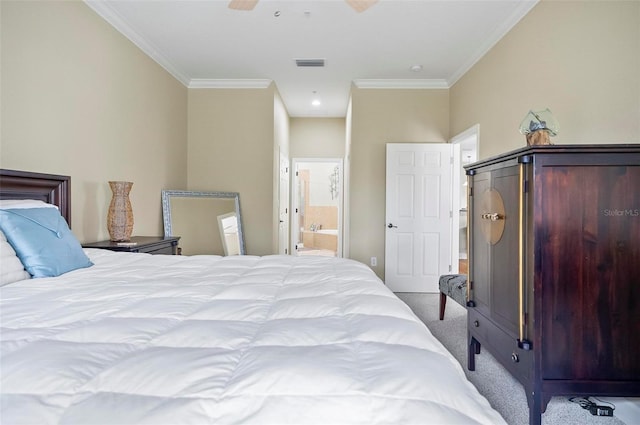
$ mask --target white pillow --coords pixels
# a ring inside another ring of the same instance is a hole
[[[8,243],[4,233],[0,230],[0,286],[1,286],[18,281],[31,278],[30,274],[25,270],[23,265],[12,246]]]
[[[15,200],[6,199],[4,200],[0,200],[0,209],[15,209],[38,208],[59,208],[55,205],[46,203],[44,201],[38,200],[23,199]]]

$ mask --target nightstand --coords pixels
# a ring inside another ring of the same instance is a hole
[[[180,237],[135,236],[134,236],[127,242],[114,242],[109,240],[83,244],[82,248],[91,248],[106,249],[114,251],[127,252],[134,252],[155,254],[178,255],[178,243]]]

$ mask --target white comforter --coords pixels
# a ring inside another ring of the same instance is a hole
[[[231,423],[290,424],[376,424],[505,423],[466,379],[461,367],[411,311],[384,286],[367,267],[354,261],[326,257],[254,256],[155,256],[86,249],[95,266],[58,277],[23,281],[0,288],[1,327],[1,424],[226,424]]]

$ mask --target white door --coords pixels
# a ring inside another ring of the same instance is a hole
[[[385,250],[385,283],[393,292],[438,292],[438,279],[441,274],[449,273],[452,269],[452,221],[458,217],[453,211],[452,186],[454,165],[453,144],[419,143],[388,143],[387,148],[386,185],[386,225]]]
[[[289,213],[288,209],[289,199],[289,160],[281,151],[280,155],[279,172],[280,176],[279,181],[279,229],[278,227],[279,237],[278,250],[279,254],[289,254],[288,241],[289,243]]]

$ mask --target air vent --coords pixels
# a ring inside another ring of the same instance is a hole
[[[325,60],[323,59],[295,59],[296,65],[296,66],[301,67],[324,67],[325,65]]]

